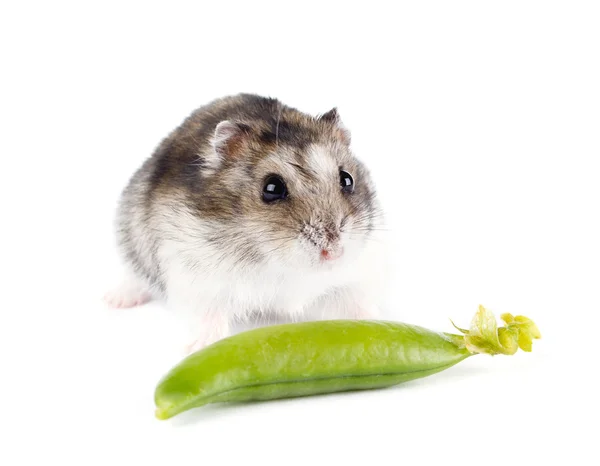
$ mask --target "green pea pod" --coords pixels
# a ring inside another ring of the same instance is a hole
[[[468,330],[458,329],[463,335],[432,331],[418,326],[386,321],[344,320],[317,321],[268,326],[247,331],[221,340],[187,357],[167,373],[158,384],[155,391],[156,418],[165,420],[185,411],[211,403],[221,402],[270,400],[355,390],[384,388],[431,375],[449,368],[475,354],[514,354],[520,346],[523,351],[531,351],[531,340],[542,337],[534,323],[523,316],[501,315],[507,326],[498,329],[494,315],[481,305]]]

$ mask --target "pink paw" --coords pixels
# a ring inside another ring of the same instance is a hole
[[[142,305],[150,301],[152,298],[151,294],[147,291],[139,287],[126,284],[124,284],[105,294],[104,300],[111,308],[129,308]]]
[[[192,342],[185,347],[184,351],[184,355],[189,355],[202,349],[228,336],[229,334],[229,323],[225,313],[212,313],[201,317],[196,326],[190,328]]]
[[[184,350],[184,354],[187,355],[197,352],[213,343],[218,340],[203,338],[202,339],[198,339],[189,344],[185,346]]]
[[[359,308],[355,310],[352,317],[357,320],[376,320],[379,316],[379,310],[373,307],[371,308]]]

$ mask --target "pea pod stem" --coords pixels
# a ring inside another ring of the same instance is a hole
[[[472,354],[507,355],[514,355],[520,347],[525,352],[532,352],[532,340],[541,338],[541,334],[535,323],[530,319],[524,316],[513,316],[508,313],[501,314],[501,319],[506,323],[506,327],[497,327],[496,317],[481,304],[478,311],[472,319],[470,329],[466,330],[458,327],[451,321],[453,326],[463,334],[461,335],[452,335],[453,340],[459,345],[464,345]]]

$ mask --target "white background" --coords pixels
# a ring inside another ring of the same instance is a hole
[[[581,465],[598,464],[598,330],[600,323],[599,171],[600,143],[600,13],[594,2],[492,2],[316,2],[95,2],[3,2],[0,12],[1,259],[2,275],[0,464],[47,464],[50,458],[66,465],[197,464],[457,464],[466,465],[544,464],[553,459]],[[178,360],[182,343],[180,323],[160,302],[120,312],[106,308],[101,299],[120,271],[113,245],[112,220],[117,196],[131,174],[165,135],[198,106],[214,98],[241,91],[262,93],[316,115],[336,105],[353,135],[355,152],[370,165],[388,215],[394,248],[394,286],[388,309],[392,318],[444,331],[452,330],[449,319],[465,327],[481,303],[496,313],[525,314],[536,321],[543,335],[530,354],[472,358],[443,373],[394,389],[239,406],[209,406],[163,423],[153,418],[153,391],[157,380]]]

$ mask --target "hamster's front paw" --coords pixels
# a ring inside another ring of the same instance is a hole
[[[375,320],[380,316],[380,312],[378,306],[366,306],[364,307],[358,307],[353,310],[350,317],[357,320]]]
[[[122,284],[105,294],[104,300],[111,308],[129,308],[145,304],[152,299],[152,295],[138,283],[133,281],[124,281]]]
[[[189,355],[202,349],[219,340],[220,339],[208,338],[203,337],[195,340],[184,347],[184,355]]]
[[[217,314],[212,316],[205,316],[200,320],[197,331],[195,333],[196,339],[184,347],[184,356],[198,351],[228,336],[229,332],[229,323],[226,317]]]

